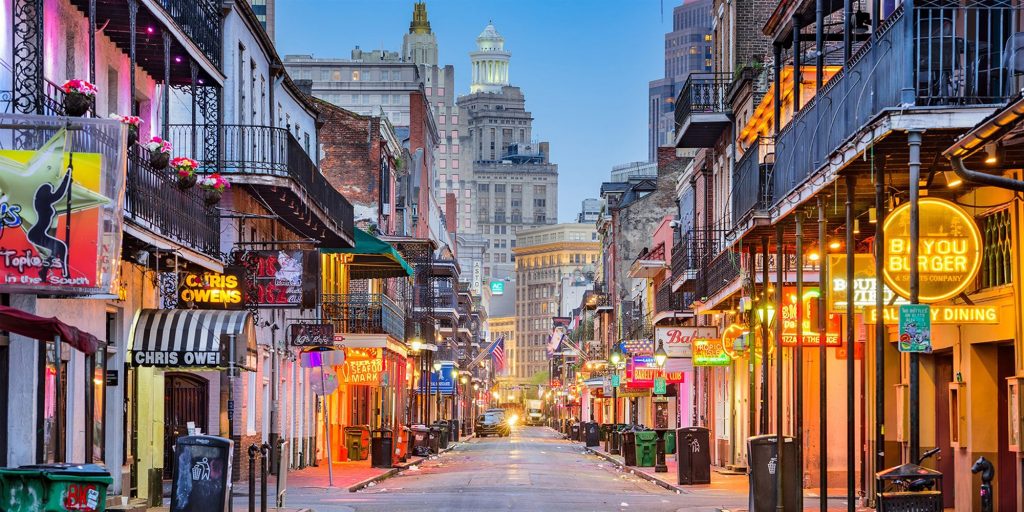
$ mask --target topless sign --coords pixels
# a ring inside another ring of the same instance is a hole
[[[82,141],[85,133],[77,131],[72,137],[62,128],[35,150],[0,150],[0,287],[5,290],[18,289],[76,294],[111,293],[115,265],[118,261],[121,242],[121,209],[118,190],[122,188],[124,176],[114,171],[121,157],[83,151],[91,144]],[[69,152],[71,145],[84,152]]]

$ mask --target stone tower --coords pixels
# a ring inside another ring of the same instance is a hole
[[[432,30],[428,20],[425,2],[416,2],[414,6],[413,19],[410,24],[409,33],[403,37],[403,60],[427,66],[438,66],[438,47],[436,37]]]
[[[471,93],[484,92],[500,93],[503,86],[509,85],[509,67],[510,53],[504,49],[504,39],[496,30],[490,21],[482,33],[476,38],[477,50],[470,53],[472,70]]]

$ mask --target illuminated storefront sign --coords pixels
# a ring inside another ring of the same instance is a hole
[[[680,326],[676,327],[655,327],[656,339],[661,342],[668,356],[674,358],[688,358],[693,357],[693,352],[692,345],[694,340],[700,338],[718,338],[717,327],[701,327]]]
[[[380,348],[345,348],[345,362],[340,371],[341,382],[351,385],[358,385],[377,386],[381,385],[381,375],[385,368]]]
[[[246,254],[247,264],[252,270],[252,285],[253,301],[259,306],[314,307],[316,302],[318,267],[320,259],[300,250],[270,250],[268,251],[252,251]],[[310,275],[309,279],[302,278]]]
[[[931,324],[1000,324],[1000,317],[997,306],[941,305],[932,305],[930,309]],[[897,325],[899,320],[898,306],[886,306],[884,310],[884,324]],[[864,323],[869,324],[876,324],[877,308],[870,307],[864,309]]]
[[[701,338],[694,341],[693,346],[693,362],[694,366],[727,366],[731,363],[732,359],[725,349],[724,344],[727,340],[705,339]]]
[[[64,129],[60,129],[36,150],[0,150],[0,282],[6,290],[22,289],[50,293],[111,293],[117,265],[120,255],[123,213],[120,198],[123,193],[123,160],[95,152],[76,152],[70,141],[75,140],[76,149],[97,147],[90,130],[71,135]],[[27,126],[24,130],[28,140],[39,140],[50,135]],[[94,126],[95,134],[102,135],[108,127]],[[117,155],[125,154],[122,146]]]
[[[875,258],[869,254],[854,254],[854,277],[853,281],[854,297],[854,312],[860,312],[865,307],[872,307],[876,305],[876,295]],[[846,313],[847,289],[846,264],[846,254],[833,254],[828,256],[830,273],[827,294],[827,303],[829,312]],[[883,286],[883,299],[885,304],[901,304],[908,303],[906,299],[898,296],[887,286]]]
[[[680,383],[684,382],[684,376],[683,372],[667,372],[663,369],[658,367],[655,362],[653,356],[635,356],[630,359],[627,365],[626,374],[628,382],[628,386],[639,388],[653,388],[655,378],[663,378],[669,383]]]
[[[796,346],[798,334],[797,323],[796,287],[783,287],[783,305],[780,316],[782,323],[782,340],[783,346]],[[817,307],[812,306],[818,300],[819,294],[817,287],[809,287],[804,290],[803,304],[802,327],[803,338],[802,342],[804,346],[818,346],[820,337],[817,331]],[[842,329],[841,315],[833,313],[828,313],[825,342],[827,346],[841,346],[840,333]]]
[[[939,302],[954,297],[966,289],[974,280],[980,268],[982,243],[981,234],[973,218],[961,208],[951,202],[931,197],[920,198],[920,226],[918,265],[920,280],[919,300],[923,303]],[[910,202],[899,205],[887,218],[883,227],[885,235],[885,261],[883,267],[885,282],[900,296],[909,297],[910,267],[909,255],[911,246],[909,237],[910,217]]]
[[[244,269],[236,267],[225,267],[224,273],[202,272],[186,272],[179,277],[179,287],[178,294],[179,302],[185,305],[193,306],[203,309],[231,309],[236,310],[244,308],[244,296],[243,283]]]

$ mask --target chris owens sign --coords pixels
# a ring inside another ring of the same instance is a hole
[[[919,200],[920,212],[918,255],[917,265],[920,277],[920,301],[924,303],[940,302],[958,295],[973,282],[980,268],[982,243],[981,234],[973,218],[965,211],[951,202],[935,198],[926,197]],[[883,272],[886,284],[901,297],[909,297],[911,263],[909,258],[911,243],[909,235],[910,219],[910,202],[899,205],[887,218],[883,226],[885,237],[885,258]]]
[[[227,309],[238,310],[244,308],[244,299],[243,280],[244,270],[239,268],[226,268],[223,274],[207,272],[203,273],[187,272],[180,277],[178,296],[180,303],[192,304],[204,309]]]

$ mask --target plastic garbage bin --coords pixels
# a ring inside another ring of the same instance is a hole
[[[600,425],[595,422],[589,422],[585,424],[585,446],[589,447],[598,446],[600,443]]]
[[[222,437],[199,435],[179,437],[175,442],[172,466],[172,479],[170,512],[200,511],[222,512],[227,510],[230,497],[230,484],[232,476],[232,463],[233,441]]]
[[[409,440],[411,439],[410,434],[410,429],[403,425],[393,434],[393,442],[395,446],[394,455],[397,458],[398,462],[406,462],[410,452]]]
[[[431,453],[432,449],[436,449],[436,437],[429,427],[420,424],[418,425],[413,425],[410,430],[410,449],[415,456],[426,457]]]
[[[440,443],[441,435],[441,428],[435,425],[431,425],[429,428],[428,444],[429,448],[429,453],[435,454],[439,454],[441,449]]]
[[[344,445],[347,451],[349,461],[357,461],[366,460],[369,454],[369,446],[370,434],[369,427],[365,425],[349,426],[344,428]]]
[[[393,448],[393,434],[390,429],[385,428],[373,430],[371,434],[371,466],[381,468],[391,468],[393,464],[393,457],[394,453]]]
[[[450,443],[450,424],[446,421],[437,421],[432,425],[437,428],[439,433],[439,439],[438,443],[440,451],[447,449]]]
[[[635,438],[636,432],[632,430],[625,430],[620,433],[621,441],[621,453],[624,458],[624,464],[628,466],[637,466],[636,440]]]
[[[579,440],[580,436],[580,424],[576,422],[570,423],[569,432],[569,440],[574,441]]]
[[[762,435],[748,438],[748,451],[750,464],[749,473],[749,509],[754,511],[769,510],[776,510],[777,498],[776,480],[778,476],[779,461],[777,456],[776,435]],[[801,498],[800,479],[800,472],[792,470],[792,464],[796,459],[796,444],[792,437],[783,437],[783,486],[782,509],[787,510],[797,510]]]
[[[460,436],[460,424],[459,420],[453,419],[449,421],[449,439],[450,443],[455,443],[459,442]]]
[[[676,444],[677,468],[678,484],[683,485],[709,484],[711,479],[711,469],[709,429],[702,427],[686,427],[677,429],[675,437],[679,440]]]
[[[642,467],[652,467],[655,465],[656,445],[658,435],[656,431],[651,430],[635,431],[634,438],[636,457],[636,465]]]
[[[0,469],[0,484],[6,506],[5,511],[20,512],[52,512],[75,511],[93,512],[106,510],[106,498],[107,488],[113,483],[110,474],[100,466],[92,464],[47,464]]]

